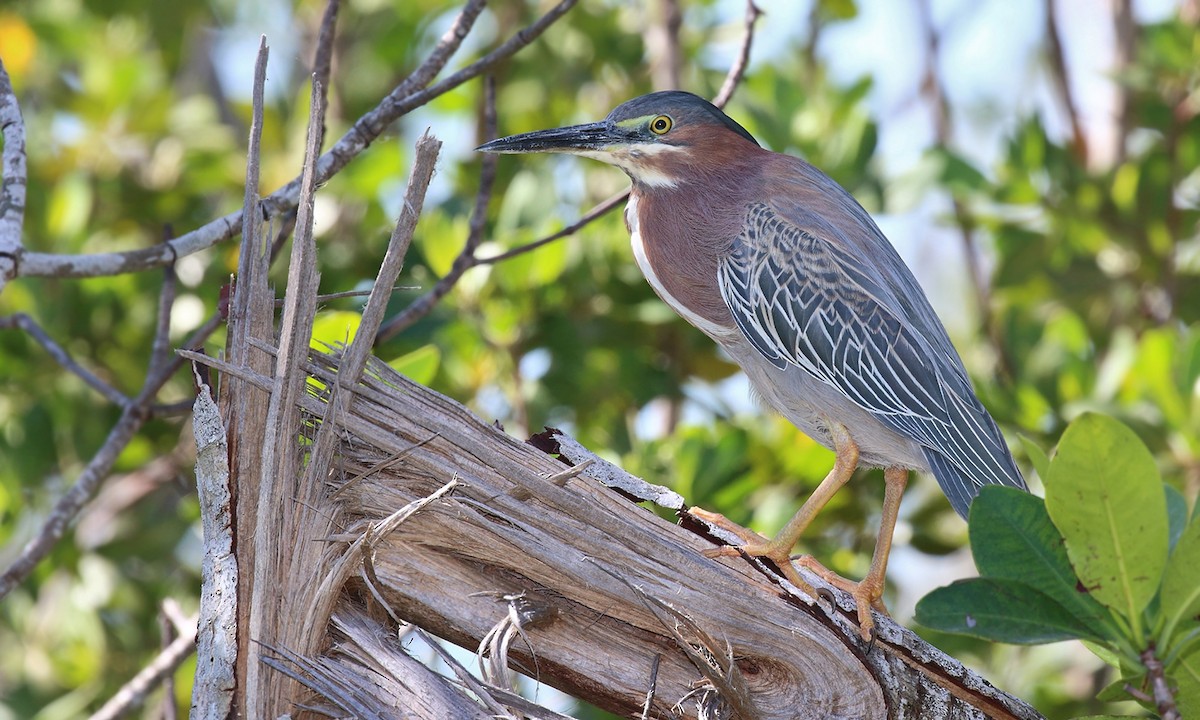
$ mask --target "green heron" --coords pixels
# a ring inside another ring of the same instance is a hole
[[[792,583],[816,597],[792,564],[791,551],[810,522],[860,465],[884,468],[885,495],[877,542],[869,571],[859,584],[841,579],[806,557],[800,562],[855,597],[863,638],[873,633],[872,607],[884,611],[881,599],[893,532],[910,468],[932,473],[961,517],[984,484],[1027,488],[996,424],[978,400],[954,346],[914,276],[868,214],[843,187],[805,161],[763,149],[749,132],[708,101],[687,92],[669,91],[645,95],[622,104],[600,122],[516,135],[487,142],[478,150],[497,153],[569,153],[599,160],[621,168],[633,182],[625,217],[637,263],[653,289],[676,312],[721,345],[738,364],[766,403],[836,454],[834,467],[788,524],[770,541],[739,528],[743,553],[772,560]]]

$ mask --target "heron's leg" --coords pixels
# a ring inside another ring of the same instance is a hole
[[[855,598],[860,624],[860,632],[865,639],[870,639],[874,626],[871,608],[887,614],[886,608],[882,602],[887,565],[902,497],[908,478],[908,470],[902,467],[889,467],[884,470],[885,493],[880,526],[871,564],[867,574],[861,582],[855,583],[842,578],[822,566],[810,557],[799,558],[797,562],[830,583],[848,592]]]
[[[752,556],[768,558],[777,566],[788,580],[815,598],[816,594],[808,583],[802,580],[791,563],[791,551],[811,522],[827,503],[849,480],[858,464],[859,450],[845,427],[837,423],[830,423],[829,428],[836,456],[834,467],[796,514],[775,537],[769,540],[739,528],[743,532],[733,531],[746,543],[739,548],[715,548],[704,553],[711,557],[734,554],[740,551]],[[692,514],[711,521],[715,518],[726,521],[715,523],[727,528],[732,524],[719,515],[693,509]]]

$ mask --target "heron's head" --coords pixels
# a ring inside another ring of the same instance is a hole
[[[620,105],[600,122],[525,133],[497,139],[480,146],[478,151],[498,153],[564,153],[593,158],[619,167],[636,183],[652,187],[675,187],[710,164],[723,163],[729,152],[758,145],[751,134],[709,102],[693,94],[679,91],[664,91],[641,96]]]

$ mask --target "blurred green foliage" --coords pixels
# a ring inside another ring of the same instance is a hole
[[[1200,132],[1196,103],[1200,33],[1192,23],[1178,20],[1137,28],[1137,58],[1117,79],[1130,92],[1124,156],[1114,167],[1090,169],[1033,114],[1008,131],[996,163],[978,166],[955,146],[930,148],[924,161],[937,170],[905,184],[903,196],[959,199],[994,265],[990,299],[973,333],[957,337],[982,398],[1009,434],[1049,448],[1072,418],[1091,408],[1119,417],[1139,434],[1176,488],[1192,503],[1200,486],[1200,237],[1196,233]],[[692,502],[764,531],[775,531],[826,473],[833,457],[784,421],[749,409],[734,366],[655,297],[632,262],[621,217],[614,212],[571,238],[508,262],[471,270],[431,314],[379,350],[382,357],[521,436],[553,424],[637,474],[676,487]],[[307,108],[306,65],[323,4],[302,0],[292,9],[224,0],[178,5],[131,0],[16,0],[0,7],[0,51],[23,105],[30,160],[25,242],[30,250],[67,253],[133,249],[191,229],[241,206],[251,53],[244,53],[245,89],[225,82],[234,54],[220,28],[267,33],[272,50],[261,189],[270,192],[298,173]],[[180,419],[152,421],[122,455],[114,476],[74,529],[26,583],[1,603],[0,717],[68,718],[94,710],[155,653],[160,641],[155,615],[165,597],[195,608],[200,557],[188,427]],[[448,143],[392,308],[397,312],[444,273],[463,244],[476,184],[480,85],[472,82],[404,119],[321,190],[318,223],[323,292],[359,289],[374,276],[403,192],[413,140],[428,125]],[[0,333],[0,540],[10,553],[23,543],[101,443],[119,412],[18,332]],[[800,45],[752,69],[728,110],[772,149],[802,155],[848,188],[873,213],[905,210],[876,157],[881,120],[867,109],[872,80],[835,83],[810,46]],[[498,109],[504,134],[596,119],[624,100],[650,90],[641,8],[614,0],[584,0],[561,23],[498,70]],[[145,371],[161,275],[154,272],[84,281],[21,278],[0,294],[0,314],[29,313],[80,362],[126,393],[136,393]],[[327,136],[332,141],[410,71],[443,32],[457,5],[445,0],[347,0],[342,7]],[[568,158],[502,160],[483,257],[554,231],[627,183],[616,170]],[[936,643],[1056,719],[1102,709],[1092,698],[1107,679],[1085,652],[1004,647],[932,633]],[[805,548],[838,572],[859,576],[867,567],[883,491],[878,472],[865,472],[820,515]],[[175,342],[213,311],[238,257],[234,242],[180,260],[181,295],[171,324]],[[695,93],[714,95],[726,69],[712,62],[711,47],[736,35],[741,9],[726,23],[711,0],[686,1],[683,84]],[[902,533],[921,557],[961,552],[967,532],[931,481],[922,479],[905,498]],[[494,2],[453,64],[478,56],[536,16],[538,2]],[[361,299],[331,300],[318,320],[319,340],[338,341],[354,330]],[[854,2],[819,3],[823,28],[855,16]],[[162,393],[165,402],[191,397],[191,378],[182,373]],[[177,672],[179,700],[188,697],[190,664]]]

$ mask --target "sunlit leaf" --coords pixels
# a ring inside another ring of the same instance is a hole
[[[1191,718],[1200,717],[1200,646],[1197,646],[1194,650],[1183,657],[1169,669],[1171,678],[1177,687],[1176,700],[1182,718]]]
[[[358,312],[342,311],[329,311],[318,313],[313,323],[311,346],[317,349],[326,350],[328,345],[348,344],[353,338],[361,322],[361,316]]]
[[[441,352],[435,345],[427,345],[387,362],[390,366],[418,384],[429,385],[435,377],[441,360]]]
[[[1180,620],[1200,614],[1200,522],[1192,522],[1181,535],[1171,555],[1162,579],[1161,598],[1161,612],[1172,629]]]
[[[1064,434],[1045,478],[1047,510],[1065,540],[1070,560],[1081,582],[1098,601],[1135,623],[1157,590],[1167,558],[1168,528],[1165,496],[1154,459],[1136,435],[1116,420],[1089,412],[1073,422]]]
[[[1018,438],[1030,461],[1038,475],[1044,481],[1049,465],[1049,459],[1044,450],[1033,442],[1034,441],[1024,435],[1019,435]]]

